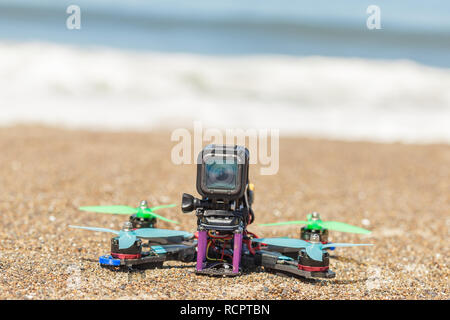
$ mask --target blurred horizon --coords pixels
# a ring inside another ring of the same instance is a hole
[[[450,1],[381,1],[351,0],[336,2],[320,0],[314,2],[286,0],[277,1],[231,0],[218,2],[169,0],[145,1],[88,0],[70,1],[45,0],[37,3],[31,0],[0,0],[0,98],[5,107],[0,109],[0,124],[23,123],[38,123],[89,128],[124,129],[149,129],[163,127],[190,127],[193,120],[202,120],[207,127],[278,128],[282,134],[324,137],[328,138],[418,142],[450,142]],[[81,7],[81,30],[68,30],[65,23],[68,16],[66,9],[72,3]],[[369,30],[366,26],[368,5],[378,5],[381,10],[381,30]]]
[[[83,0],[75,1],[44,0],[37,3],[31,0],[0,0],[0,39],[20,41],[38,41],[87,46],[100,46],[162,52],[175,52],[211,55],[242,55],[267,54],[304,56],[315,55],[338,57],[355,57],[379,59],[406,59],[433,66],[450,68],[450,3],[437,0],[427,1],[427,6],[418,0],[388,1],[348,0],[337,3],[324,0],[319,0],[312,4],[308,1],[281,0],[276,2],[249,0],[244,1],[230,0],[215,2],[204,0],[187,1],[177,0],[134,0],[125,2],[114,0]],[[81,7],[82,19],[81,30],[69,30],[65,29],[66,9],[71,3]],[[370,30],[366,27],[367,7],[374,4],[381,8],[381,30]]]

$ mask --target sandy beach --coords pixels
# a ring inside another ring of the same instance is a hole
[[[256,188],[254,209],[257,223],[304,219],[307,213],[314,211],[321,213],[323,219],[341,221],[374,230],[369,236],[330,232],[332,241],[374,243],[374,247],[344,248],[333,251],[329,267],[338,274],[335,279],[311,282],[262,272],[249,273],[237,278],[211,278],[194,275],[194,263],[169,262],[161,269],[119,273],[100,268],[96,259],[109,251],[110,235],[67,228],[69,224],[104,227],[119,229],[127,216],[106,215],[77,211],[78,206],[117,204],[137,206],[140,200],[148,200],[150,205],[180,203],[182,192],[195,194],[195,165],[174,165],[170,159],[171,142],[169,132],[95,132],[49,128],[37,126],[0,127],[0,299],[408,299],[449,299],[449,291],[450,155],[450,145],[418,145],[347,142],[300,138],[280,138],[280,170],[276,176],[259,176],[258,164],[250,168],[251,179]],[[196,224],[194,214],[183,214],[179,207],[161,210],[160,214],[180,222],[179,227],[160,221],[158,227],[194,231]],[[285,236],[298,237],[299,226],[261,227],[250,225],[249,230],[261,236]]]

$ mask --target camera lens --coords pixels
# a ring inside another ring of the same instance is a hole
[[[220,159],[210,159],[205,165],[206,183],[206,187],[210,189],[220,189],[233,190],[236,188],[237,172],[237,163],[224,160]]]

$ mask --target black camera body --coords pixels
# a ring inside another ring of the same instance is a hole
[[[249,156],[249,151],[245,147],[239,146],[215,145],[208,145],[199,153],[197,161],[197,192],[205,198],[227,201],[231,201],[240,198],[244,195],[245,189],[248,182]]]
[[[231,231],[240,228],[244,229],[246,225],[252,222],[254,218],[253,212],[251,208],[251,204],[253,200],[253,192],[249,186],[249,153],[248,149],[242,146],[232,145],[208,145],[199,153],[197,163],[197,181],[196,185],[198,193],[202,196],[202,199],[197,199],[188,194],[183,194],[182,203],[182,211],[186,213],[196,210],[199,228],[209,230],[227,230]]]

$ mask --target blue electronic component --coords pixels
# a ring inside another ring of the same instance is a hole
[[[165,247],[159,246],[151,246],[151,249],[157,254],[164,254],[168,252],[163,248]]]
[[[116,259],[114,258],[110,255],[104,255],[99,257],[99,263],[103,265],[120,266],[121,263],[120,259]]]
[[[290,257],[286,256],[278,256],[279,261],[280,260],[289,261],[293,261],[294,259]]]

